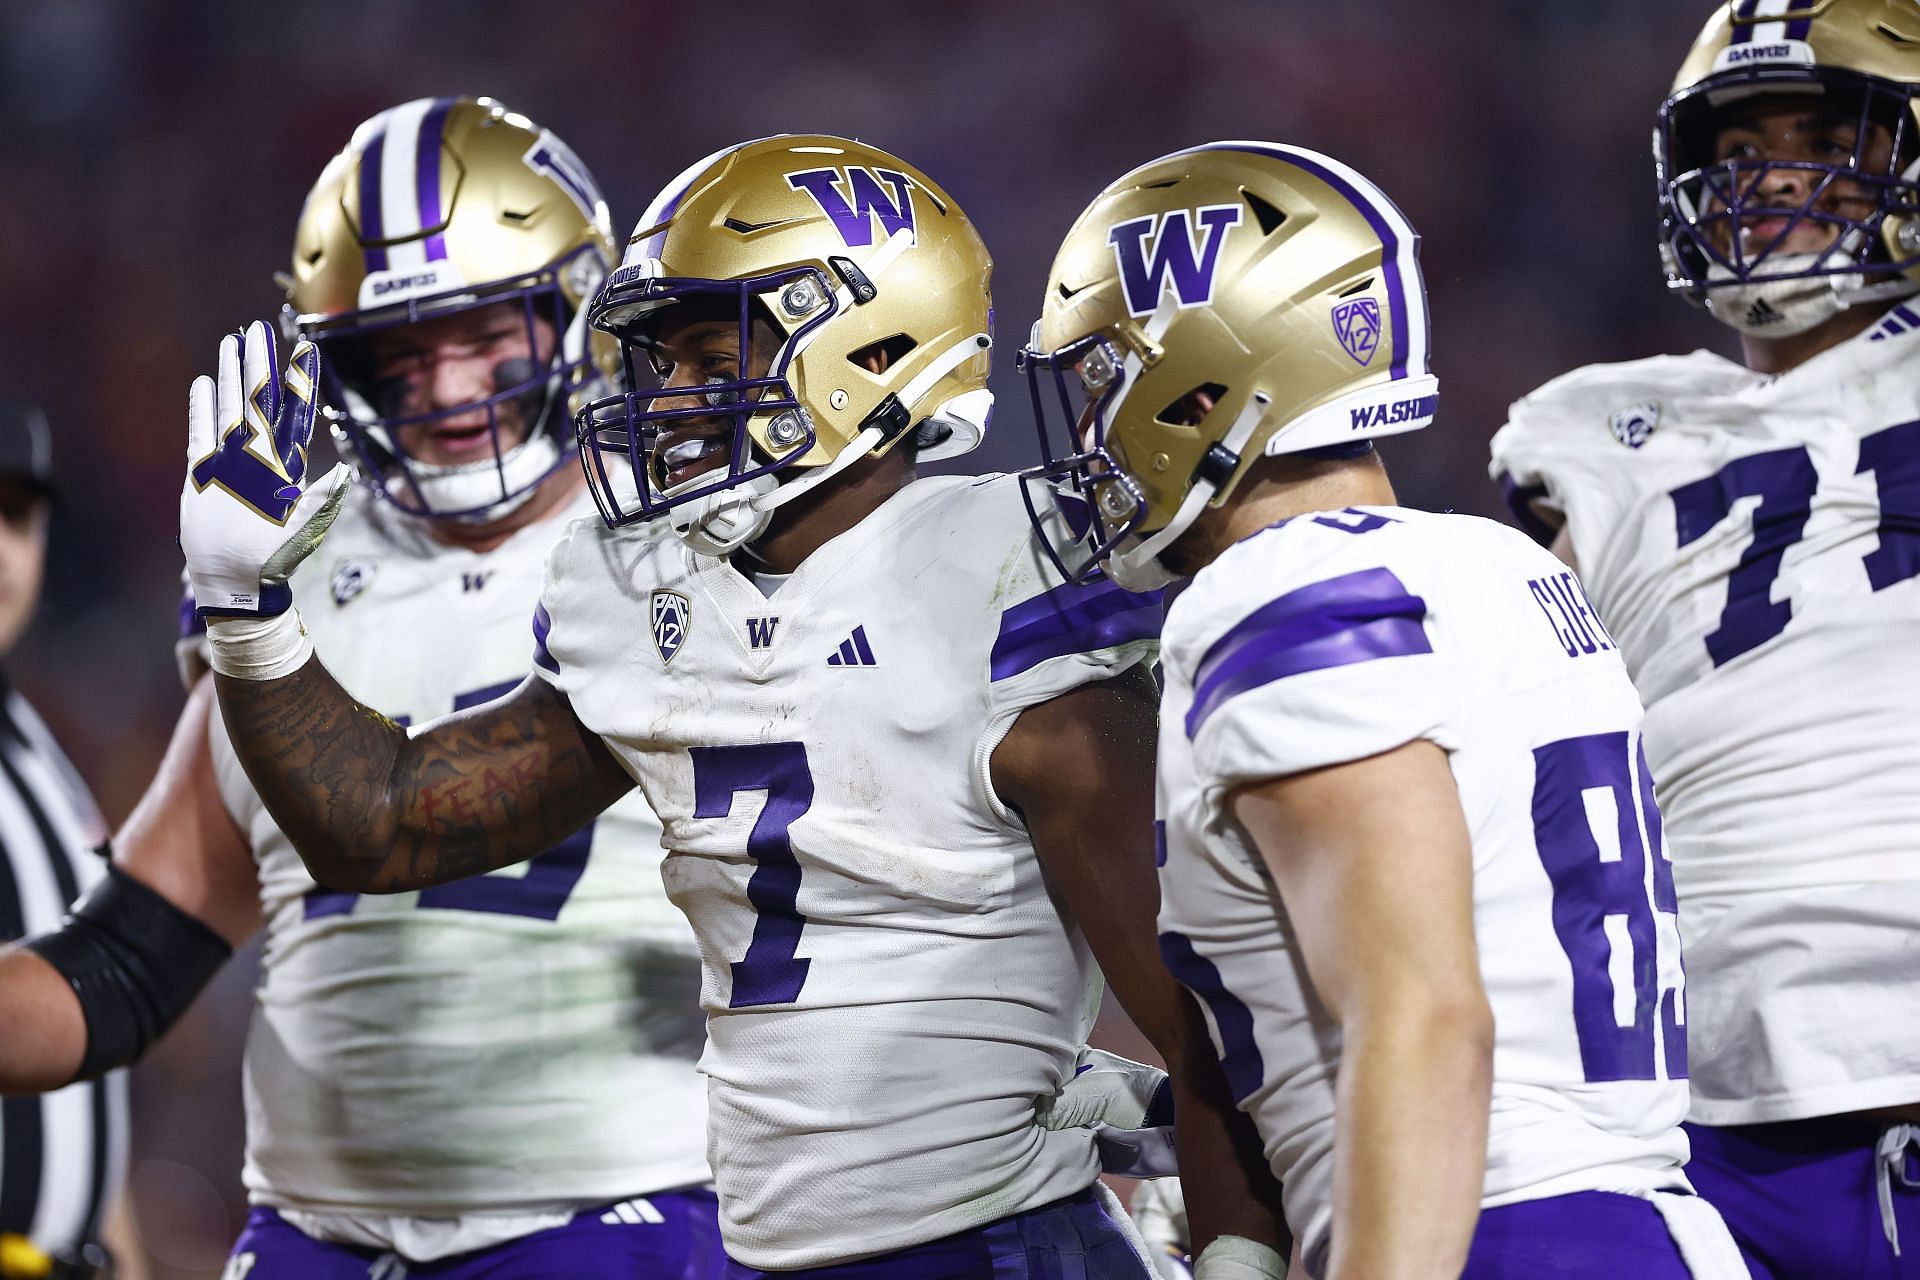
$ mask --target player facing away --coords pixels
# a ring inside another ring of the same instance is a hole
[[[1740,362],[1705,351],[1578,369],[1519,401],[1493,444],[1492,466],[1523,522],[1578,567],[1647,704],[1646,742],[1670,841],[1688,959],[1692,1180],[1721,1209],[1759,1274],[1775,1277],[1920,1275],[1920,1173],[1913,1150],[1920,1114],[1920,1037],[1911,946],[1920,922],[1920,439],[1920,191],[1920,6],[1883,0],[1748,3],[1717,6],[1659,112],[1656,150],[1668,284],[1739,334]]]
[[[1744,1275],[1725,1227],[1685,1182],[1683,981],[1671,883],[1640,737],[1641,707],[1616,650],[1587,620],[1578,584],[1564,565],[1503,525],[1400,507],[1372,445],[1376,438],[1427,426],[1435,409],[1426,302],[1412,226],[1376,186],[1341,162],[1296,147],[1230,141],[1167,155],[1118,179],[1083,213],[1058,253],[1025,364],[1042,418],[1043,467],[1083,536],[1055,547],[1063,563],[1137,591],[1188,579],[1164,626],[1158,805],[1164,832],[1160,945],[1168,966],[1202,1002],[1235,1101],[1254,1117],[1314,1275],[1667,1277]],[[1044,424],[1064,408],[1071,442],[1055,449]]]
[[[988,425],[989,258],[965,213],[931,178],[876,148],[831,137],[778,137],[729,148],[688,168],[653,204],[593,307],[594,324],[620,340],[635,389],[595,402],[581,417],[590,481],[606,520],[575,523],[554,552],[535,626],[537,674],[505,700],[408,732],[354,701],[319,662],[273,583],[325,529],[337,481],[301,488],[310,350],[296,351],[285,398],[256,415],[254,441],[194,428],[181,535],[200,600],[233,611],[209,624],[217,691],[238,754],[280,825],[323,883],[372,893],[416,889],[517,861],[564,838],[639,786],[665,825],[667,891],[691,921],[702,947],[710,1139],[731,1274],[1143,1277],[1147,1264],[1102,1187],[1090,1132],[1046,1128],[1037,1113],[1071,1075],[1100,990],[1096,957],[1134,1019],[1173,1056],[1178,992],[1152,950],[1151,791],[1157,596],[1063,582],[1031,533],[1012,477],[914,479],[914,458],[970,450]]]
[[[246,1054],[248,1224],[232,1255],[228,1277],[348,1280],[420,1270],[453,1278],[717,1276],[723,1263],[705,1151],[697,947],[659,885],[659,822],[633,794],[514,873],[476,877],[415,894],[376,898],[318,888],[249,784],[203,687],[189,702],[159,776],[118,838],[116,869],[60,931],[0,960],[0,1087],[41,1087],[129,1060],[173,1021],[229,949],[265,928],[264,971]],[[614,346],[587,328],[583,306],[614,260],[607,210],[585,169],[559,139],[489,99],[411,101],[363,124],[313,187],[294,238],[291,322],[326,351],[339,439],[359,474],[326,546],[285,583],[317,647],[345,687],[398,721],[423,721],[511,690],[528,670],[527,621],[560,527],[592,508],[573,453],[568,397],[602,392],[618,374]],[[273,366],[264,325],[222,344],[219,385],[196,386],[194,410],[204,430],[241,442],[277,385],[242,382],[243,366]],[[432,790],[438,812],[462,813],[482,801],[451,779]]]

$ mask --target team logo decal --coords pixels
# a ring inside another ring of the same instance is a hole
[[[652,637],[663,662],[669,665],[685,643],[690,623],[690,600],[686,595],[671,590],[657,589],[651,593],[650,605]]]
[[[1638,449],[1644,445],[1658,426],[1661,410],[1658,402],[1646,402],[1629,406],[1613,413],[1609,421],[1610,429],[1615,439],[1629,448]]]
[[[1130,314],[1137,317],[1153,313],[1167,288],[1172,287],[1179,307],[1183,309],[1211,302],[1214,289],[1214,279],[1226,232],[1241,221],[1241,206],[1234,204],[1175,210],[1164,215],[1151,215],[1116,224],[1109,231],[1108,242],[1112,246]]]
[[[372,561],[341,560],[334,565],[330,577],[331,594],[337,606],[344,607],[360,594],[370,585],[378,565]]]
[[[1334,331],[1343,349],[1363,367],[1369,365],[1378,347],[1382,329],[1382,315],[1378,301],[1368,296],[1339,303],[1333,308],[1332,317]]]
[[[874,244],[874,223],[877,216],[884,238],[905,230],[911,242],[917,243],[915,215],[911,194],[914,182],[905,175],[892,170],[852,167],[844,171],[829,168],[787,174],[787,183],[792,190],[804,190],[830,219],[848,247],[866,247]]]

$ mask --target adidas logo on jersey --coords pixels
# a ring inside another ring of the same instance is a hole
[[[830,667],[876,667],[878,663],[869,644],[863,625],[856,627],[848,638],[841,643],[837,652],[826,660],[826,665]]]
[[[611,1209],[600,1216],[600,1221],[607,1225],[629,1225],[660,1224],[664,1222],[664,1215],[646,1199],[640,1198],[615,1204]]]
[[[1765,298],[1758,298],[1751,304],[1746,314],[1746,322],[1751,326],[1757,328],[1779,323],[1784,319],[1783,315],[1769,304]]]

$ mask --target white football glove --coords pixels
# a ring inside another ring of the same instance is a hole
[[[1037,1108],[1040,1125],[1050,1130],[1090,1126],[1094,1131],[1103,1172],[1137,1178],[1167,1177],[1177,1173],[1173,1139],[1173,1109],[1171,1088],[1167,1072],[1090,1047],[1082,1049],[1074,1074],[1053,1097],[1041,1100]]]
[[[1188,1264],[1188,1247],[1189,1229],[1181,1184],[1178,1178],[1169,1177],[1140,1182],[1134,1191],[1129,1206],[1130,1216],[1148,1249],[1149,1257],[1162,1280],[1186,1280],[1192,1273]]]
[[[341,464],[310,486],[305,481],[317,407],[320,355],[312,342],[298,342],[282,378],[273,332],[257,320],[242,335],[226,335],[219,349],[217,378],[196,377],[190,392],[187,478],[182,490],[180,542],[198,611],[206,618],[268,619],[291,608],[287,576],[317,545],[337,513],[351,481],[351,472]]]

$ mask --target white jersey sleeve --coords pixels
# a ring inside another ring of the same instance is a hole
[[[250,785],[217,714],[208,731],[222,798],[255,851],[266,923],[264,971],[247,1048],[248,1151],[244,1177],[252,1199],[318,1224],[350,1224],[349,1239],[403,1248],[410,1220],[442,1219],[427,1235],[448,1250],[494,1242],[510,1217],[537,1227],[547,1216],[706,1180],[703,1085],[694,1066],[702,1042],[696,945],[660,885],[660,825],[636,791],[567,841],[528,863],[415,894],[359,895],[318,888]],[[404,723],[416,723],[501,696],[525,679],[531,654],[528,626],[555,523],[534,524],[485,555],[440,545],[357,489],[320,552],[290,580],[318,656],[350,694]],[[480,1235],[449,1232],[446,1218],[485,1223]]]
[[[1179,728],[1191,741],[1195,767],[1214,803],[1237,786],[1376,755],[1424,737],[1450,748],[1446,709],[1451,674],[1427,632],[1428,603],[1377,557],[1377,545],[1335,534],[1301,541],[1307,554],[1262,578],[1256,592],[1209,576],[1182,597],[1177,633],[1169,632],[1169,651],[1198,656],[1190,673],[1195,694]],[[1365,533],[1385,518],[1377,515],[1338,513],[1307,518]]]
[[[546,583],[539,668],[635,776],[665,824],[667,886],[702,943],[712,1150],[728,1253],[749,1266],[786,1270],[860,1258],[969,1230],[1086,1189],[1098,1175],[1091,1131],[1042,1128],[1035,1106],[1073,1072],[1101,987],[1084,941],[1054,907],[1025,827],[991,794],[990,752],[1019,710],[1152,659],[1159,602],[1106,587],[1065,588],[1046,566],[1011,478],[919,480],[814,554],[769,595],[730,565],[669,543],[578,525],[555,552]]]

